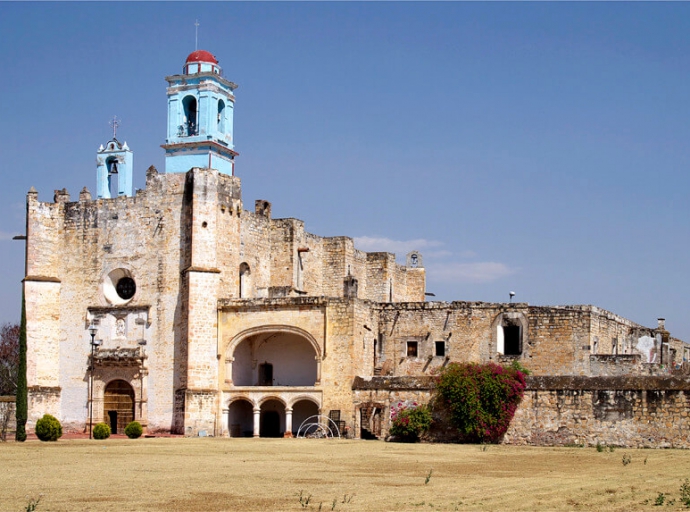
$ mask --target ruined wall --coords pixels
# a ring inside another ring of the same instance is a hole
[[[690,448],[687,432],[690,425],[690,379],[671,377],[532,377],[527,377],[527,388],[523,399],[503,440],[504,444],[522,444],[542,446],[585,445],[592,446],[598,444],[639,448]],[[374,377],[369,379],[357,378],[353,384],[355,411],[374,406],[380,409],[383,422],[380,436],[385,437],[390,427],[391,407],[400,401],[427,404],[434,393],[430,377]],[[453,441],[457,439],[454,429],[445,424],[436,424],[432,430],[430,441]]]
[[[240,231],[240,249],[241,261],[246,261],[251,268],[251,292],[245,296],[262,298],[308,296],[345,297],[345,279],[351,277],[357,281],[357,298],[380,302],[401,301],[423,301],[425,289],[425,272],[423,268],[410,269],[395,262],[395,255],[388,253],[367,253],[355,249],[353,239],[348,237],[320,237],[305,231],[303,221],[291,218],[270,219],[271,204],[261,200],[256,202],[255,212],[242,212]],[[223,297],[236,298],[238,286],[223,287]],[[233,272],[239,273],[237,266],[233,266]],[[231,261],[230,255],[222,261]]]
[[[511,362],[512,358],[501,357],[497,352],[497,330],[503,317],[527,318],[527,306],[523,304],[497,304],[474,302],[417,302],[396,304],[377,304],[373,306],[380,316],[380,328],[379,335],[382,352],[380,371],[381,375],[410,376],[431,374],[450,362],[483,362],[493,360],[500,362]],[[523,334],[522,355],[515,357],[530,367],[531,346],[529,342],[529,334],[526,330]],[[416,344],[416,353],[408,352],[410,344]]]
[[[508,444],[557,445],[579,444],[592,446],[597,444],[643,448],[690,448],[687,432],[690,425],[690,380],[670,377],[572,378],[529,377],[528,388],[504,440]]]

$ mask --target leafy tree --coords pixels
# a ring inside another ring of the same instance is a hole
[[[17,388],[17,376],[19,364],[19,340],[20,326],[17,324],[5,323],[0,328],[0,395],[15,395]]]
[[[447,410],[452,424],[457,428],[462,439],[467,442],[498,442],[506,432],[519,403],[524,395],[525,383],[525,371],[518,365],[506,367],[493,363],[480,364],[470,363],[465,364],[451,363],[440,373],[436,387],[436,406]]]
[[[16,432],[15,437],[16,441],[22,442],[26,440],[26,426],[28,411],[27,379],[26,375],[27,353],[26,318],[25,297],[22,293],[22,308],[19,338],[19,363],[17,375],[16,400]]]

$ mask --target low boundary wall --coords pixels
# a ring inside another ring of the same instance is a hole
[[[690,379],[684,377],[642,376],[588,377],[571,376],[545,377],[528,376],[526,380],[527,388],[523,399],[504,438],[503,443],[546,446],[573,445],[594,445],[598,443],[623,447],[690,448]],[[353,384],[356,405],[370,401],[385,404],[383,432],[388,430],[391,404],[402,398],[427,403],[433,388],[433,380],[429,378],[416,379],[412,378],[378,377],[367,379],[357,377]],[[431,432],[431,440],[453,441],[452,430],[438,426]]]

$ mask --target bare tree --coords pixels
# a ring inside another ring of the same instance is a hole
[[[19,340],[20,326],[17,324],[5,323],[0,328],[0,395],[15,395],[17,388],[17,380],[19,361]]]

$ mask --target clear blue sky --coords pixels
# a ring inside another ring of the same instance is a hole
[[[162,170],[166,117],[165,76],[181,72],[184,59],[194,48],[194,19],[200,22],[199,47],[216,54],[227,78],[239,84],[235,114],[237,173],[242,179],[245,208],[252,209],[255,198],[271,200],[275,217],[303,218],[309,231],[323,236],[348,235],[364,250],[422,251],[428,274],[427,288],[441,300],[507,301],[511,289],[519,300],[537,305],[593,304],[652,327],[662,315],[673,335],[690,340],[689,200],[690,130],[690,3],[4,3],[0,4],[0,67],[2,71],[0,141],[0,244],[4,269],[0,275],[0,321],[18,321],[24,246],[10,237],[24,232],[25,193],[35,185],[41,200],[52,200],[53,190],[66,187],[75,199],[83,186],[95,191],[95,152],[111,135],[108,120],[115,114],[123,120],[117,136],[134,150],[135,188],[143,187],[145,169],[152,164]]]

